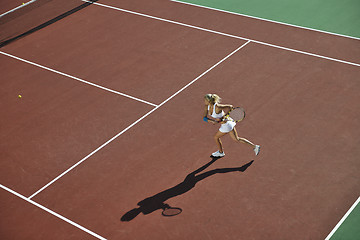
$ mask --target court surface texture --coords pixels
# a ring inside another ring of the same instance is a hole
[[[358,38],[317,31],[175,1],[161,0],[114,1],[99,0],[76,12],[0,48],[0,103],[2,115],[0,119],[0,188],[1,208],[0,235],[2,239],[112,239],[119,240],[172,239],[277,240],[330,239],[336,226],[359,200],[360,112],[360,42]],[[208,93],[216,93],[222,97],[222,102],[246,108],[246,119],[235,126],[240,136],[262,146],[258,157],[248,145],[235,143],[228,135],[223,137],[225,157],[217,159],[209,156],[217,150],[213,137],[220,126],[203,122],[204,96]],[[161,213],[165,204],[183,209],[180,215],[165,218]],[[357,208],[352,218],[359,221]]]

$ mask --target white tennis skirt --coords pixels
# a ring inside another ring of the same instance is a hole
[[[232,121],[228,121],[225,123],[221,124],[220,129],[219,127],[219,131],[223,133],[227,133],[231,131],[232,131],[236,124],[237,123]]]

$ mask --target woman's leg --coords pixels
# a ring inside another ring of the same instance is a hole
[[[223,153],[223,148],[222,143],[220,138],[228,133],[223,133],[219,131],[215,134],[214,139],[218,147],[220,153]]]
[[[256,145],[251,142],[248,140],[244,138],[239,137],[237,133],[235,126],[232,131],[230,133],[231,138],[235,141],[238,142],[244,143],[249,145],[252,146],[253,150],[254,149]]]

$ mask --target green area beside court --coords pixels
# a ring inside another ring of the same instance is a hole
[[[360,239],[360,230],[359,225],[360,227],[360,208],[359,203],[352,211],[350,214],[341,225],[333,235],[330,239],[331,240],[351,240]]]
[[[299,26],[310,28],[333,33],[360,38],[360,0],[304,0],[300,1],[290,0],[213,0],[182,0],[179,2],[184,2],[223,10],[271,20]]]

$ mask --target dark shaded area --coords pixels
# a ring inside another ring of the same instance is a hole
[[[228,168],[224,168],[211,170],[201,174],[195,175],[203,171],[216,161],[219,158],[212,158],[212,160],[203,166],[187,175],[183,182],[173,187],[159,193],[153,196],[147,198],[141,201],[136,205],[140,206],[131,210],[126,213],[121,217],[121,221],[130,221],[135,218],[138,214],[142,213],[146,215],[151,213],[159,209],[165,210],[171,206],[164,202],[169,199],[185,193],[194,188],[197,183],[202,180],[215,174],[222,173],[237,172],[235,171],[244,172],[253,162],[253,160],[246,164],[240,167]]]
[[[1,37],[0,48],[5,46],[17,40],[35,32],[48,26],[70,15],[75,13],[99,0],[88,0],[88,2],[83,2],[79,1],[75,3],[78,6],[74,7],[74,2],[72,1],[64,1],[60,2],[58,1],[44,0],[40,0],[42,1],[37,1],[32,4],[23,8],[13,12],[6,15],[0,19]],[[54,17],[50,14],[55,14],[65,9],[68,11]],[[41,25],[34,25],[42,21],[47,21],[40,24]],[[50,20],[46,20],[50,17],[48,16],[52,16]],[[62,7],[58,8],[59,4]],[[68,8],[72,8],[69,11]],[[38,15],[44,15],[43,17]],[[68,2],[68,6],[66,3]],[[46,12],[43,14],[41,13]]]

